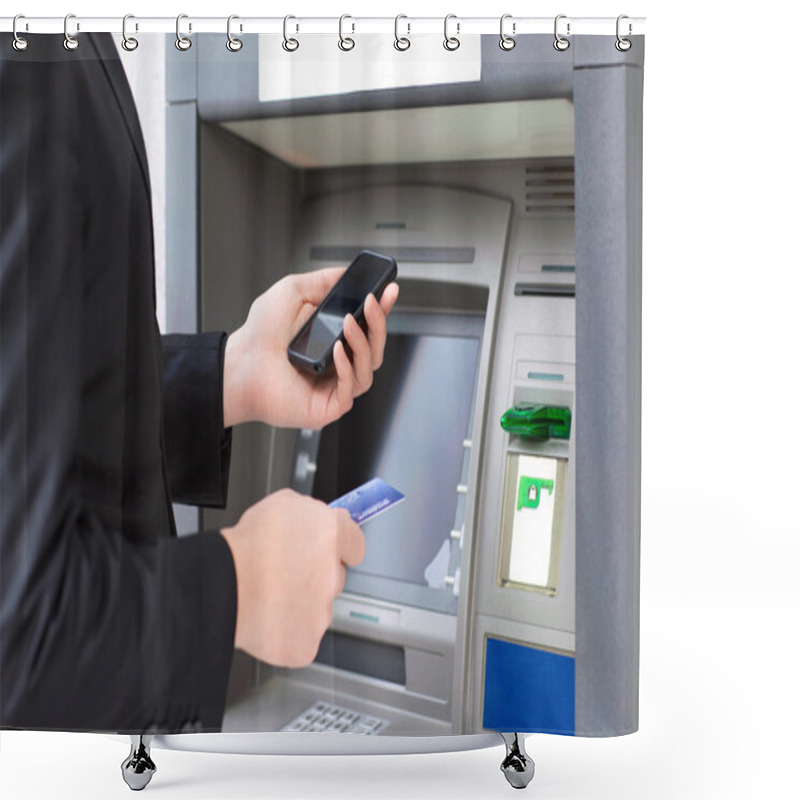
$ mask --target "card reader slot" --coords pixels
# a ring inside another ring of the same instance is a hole
[[[516,297],[538,296],[575,297],[575,287],[570,284],[549,284],[522,282],[516,282],[514,289],[514,293]]]

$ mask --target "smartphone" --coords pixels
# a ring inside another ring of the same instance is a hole
[[[337,340],[344,341],[343,326],[345,316],[350,312],[363,329],[366,324],[364,318],[364,303],[371,292],[379,301],[385,287],[397,276],[397,264],[393,258],[365,250],[357,256],[292,341],[288,349],[289,360],[297,367],[316,375],[322,375],[329,369],[333,361],[333,349]]]

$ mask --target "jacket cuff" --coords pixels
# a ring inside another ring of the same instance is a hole
[[[187,504],[220,507],[226,505],[232,440],[231,428],[224,428],[223,390],[224,356],[227,337],[226,333],[204,333],[190,335],[174,334],[163,337],[164,367],[164,437],[170,492],[173,501]]]
[[[164,611],[173,618],[163,627],[170,641],[162,644],[170,652],[168,701],[162,718],[178,721],[180,726],[173,732],[220,732],[234,648],[237,607],[237,591],[235,569],[232,555],[226,541],[218,531],[208,531],[165,541],[166,575],[172,576],[169,586],[164,587],[167,598]]]

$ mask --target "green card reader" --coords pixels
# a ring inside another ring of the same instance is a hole
[[[504,413],[501,419],[501,427],[508,433],[539,441],[546,441],[552,438],[557,439],[569,439],[571,427],[571,411],[569,407],[527,403],[518,403]]]

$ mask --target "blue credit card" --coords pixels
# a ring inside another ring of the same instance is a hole
[[[397,504],[406,498],[403,494],[380,478],[374,478],[339,498],[328,505],[333,508],[345,508],[350,514],[353,521],[360,525]]]

